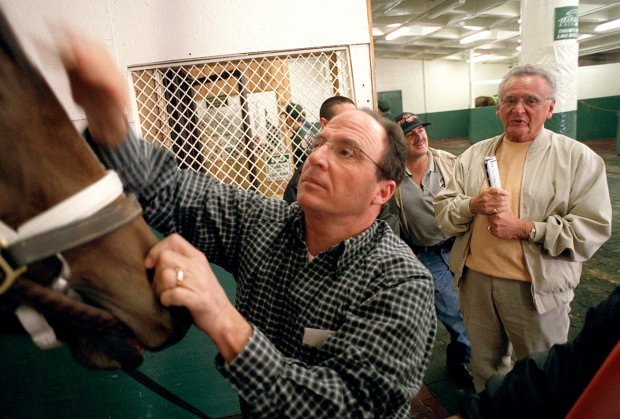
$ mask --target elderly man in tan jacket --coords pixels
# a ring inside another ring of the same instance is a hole
[[[583,262],[587,261],[610,236],[612,213],[604,162],[599,156],[582,143],[544,128],[544,122],[551,118],[555,103],[555,82],[552,75],[540,67],[527,65],[513,68],[500,83],[497,113],[504,126],[504,134],[475,144],[457,158],[453,179],[433,201],[439,227],[447,234],[457,236],[451,255],[450,266],[458,285],[461,308],[472,345],[472,366],[476,390],[481,392],[487,379],[495,373],[506,373],[511,367],[511,355],[513,347],[518,359],[566,342],[569,326],[569,305],[579,281]],[[488,187],[483,166],[484,156],[496,156],[502,188]]]

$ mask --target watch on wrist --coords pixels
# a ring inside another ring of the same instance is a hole
[[[528,240],[529,242],[533,242],[535,238],[536,233],[536,229],[534,224],[532,223],[533,225],[531,230],[529,231],[528,236]]]

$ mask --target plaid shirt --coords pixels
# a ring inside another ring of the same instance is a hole
[[[369,229],[308,261],[303,211],[296,205],[236,188],[199,173],[178,171],[173,155],[131,136],[115,153],[95,149],[104,163],[118,171],[127,190],[138,194],[147,222],[163,233],[178,232],[207,255],[208,259],[231,272],[237,281],[236,307],[253,326],[254,332],[246,348],[228,365],[218,356],[215,364],[239,395],[244,416],[271,417],[409,417],[410,399],[418,393],[432,350],[436,326],[433,282],[430,274],[402,241],[395,236],[385,222],[377,221]],[[320,329],[330,334],[321,346],[313,346],[302,343],[306,328]]]

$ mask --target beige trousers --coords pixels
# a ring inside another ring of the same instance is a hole
[[[494,374],[506,374],[512,367],[512,355],[513,347],[517,360],[534,353],[548,350],[552,345],[566,343],[568,334],[570,305],[566,304],[540,315],[534,306],[530,283],[493,277],[471,270],[467,268],[459,286],[459,299],[465,325],[471,341],[472,367],[476,392],[484,390],[486,381]]]

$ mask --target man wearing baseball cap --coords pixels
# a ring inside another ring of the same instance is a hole
[[[447,348],[447,368],[449,376],[461,387],[472,388],[472,375],[469,367],[470,359],[470,343],[459,307],[457,291],[453,286],[453,276],[449,269],[448,260],[451,248],[454,240],[443,233],[438,227],[432,203],[433,197],[443,189],[452,175],[456,156],[444,151],[428,147],[428,139],[425,128],[431,123],[422,121],[415,113],[405,112],[396,116],[394,120],[402,129],[405,135],[406,154],[406,177],[398,188],[395,195],[400,221],[400,236],[412,249],[418,258],[429,270],[433,277],[435,289],[435,307],[438,317],[450,334],[450,342]]]

